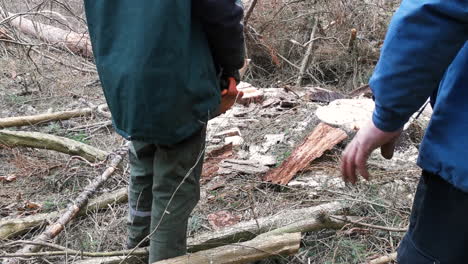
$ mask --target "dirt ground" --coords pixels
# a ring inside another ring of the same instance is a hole
[[[373,176],[372,181],[359,183],[354,186],[345,186],[340,179],[339,159],[345,144],[340,144],[310,165],[308,169],[295,177],[295,184],[280,186],[261,181],[261,174],[232,172],[218,176],[202,185],[202,198],[193,213],[189,223],[189,236],[212,231],[213,227],[208,220],[208,215],[221,211],[226,211],[243,221],[275,214],[283,210],[308,207],[332,201],[341,201],[348,206],[342,214],[360,217],[360,221],[374,225],[404,228],[407,224],[413,194],[420,172],[413,162],[406,162],[404,167],[385,163],[375,156],[370,169]],[[97,74],[93,72],[93,62],[41,43],[28,36],[21,35],[18,42],[35,44],[22,44],[0,41],[0,118],[35,114],[82,108],[105,103]],[[15,179],[11,181],[0,181],[0,219],[15,218],[62,209],[83,190],[88,183],[105,169],[106,163],[93,164],[77,158],[51,151],[26,148],[10,148],[0,145],[0,176],[10,176]],[[287,93],[295,102],[294,106],[287,108],[275,105],[266,107],[260,103],[247,106],[238,105],[227,119],[224,127],[218,124],[209,125],[208,148],[221,144],[224,138],[214,137],[215,132],[238,126],[244,142],[233,149],[237,159],[247,159],[252,149],[266,143],[265,135],[283,135],[284,139],[270,146],[266,154],[272,156],[276,163],[270,167],[279,166],[314,128],[320,122],[313,113],[320,104]],[[395,251],[403,233],[347,225],[341,230],[325,230],[304,234],[300,251],[296,256],[268,258],[261,263],[364,263],[373,258]],[[127,204],[112,204],[106,209],[93,212],[73,220],[53,242],[79,251],[113,251],[123,249],[125,244]],[[106,151],[114,151],[124,143],[111,126],[103,125],[105,118],[97,114],[88,117],[15,128],[11,130],[36,131],[65,137],[85,143]],[[128,185],[128,164],[126,160],[123,165],[95,195],[108,193]],[[67,8],[74,10],[75,16],[69,15],[70,26],[79,32],[83,29],[83,11],[81,5],[72,0]],[[259,75],[259,68],[263,62],[259,60],[253,62],[252,68],[247,74],[247,81],[256,84],[265,84],[266,75]],[[329,89],[344,91],[344,86],[352,85],[352,73],[346,73],[347,80],[323,84]],[[35,259],[30,263],[73,263],[77,258],[50,257],[46,259]],[[28,240],[41,232],[44,228],[37,228],[8,241],[0,241],[0,245],[17,240]],[[63,13],[65,8],[52,1],[46,1],[43,8],[50,7]],[[24,11],[25,5],[7,3],[10,12]],[[402,148],[414,147],[417,143],[408,134]],[[276,87],[280,93],[285,93],[284,80],[282,84],[263,86],[258,88]],[[45,58],[44,53],[57,58],[61,63]],[[274,88],[264,89],[266,94],[275,94]],[[372,69],[368,68],[358,74],[366,75]],[[12,253],[16,248],[0,248]],[[32,6],[40,1],[25,1]],[[0,29],[12,29],[0,24]],[[31,49],[35,46],[42,54]]]

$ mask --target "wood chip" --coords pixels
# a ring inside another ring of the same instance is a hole
[[[265,175],[264,180],[278,184],[288,184],[295,175],[309,166],[312,161],[323,155],[324,152],[333,148],[337,144],[347,138],[347,134],[343,130],[329,126],[321,122],[305,140],[302,144],[297,147],[281,166],[270,171]]]
[[[225,169],[228,169],[232,171],[235,171],[247,174],[259,174],[267,172],[270,168],[256,161],[248,160],[246,160],[226,159],[221,162],[219,166]]]
[[[203,169],[201,177],[201,183],[203,184],[215,177],[218,173],[219,168],[219,164],[223,159],[232,158],[233,158],[233,146],[232,144],[228,144],[221,147],[214,149],[208,153],[206,154],[206,158],[203,167]]]

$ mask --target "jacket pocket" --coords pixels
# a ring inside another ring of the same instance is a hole
[[[411,239],[407,233],[398,247],[398,256],[397,258],[398,264],[440,264],[440,261],[432,257],[428,254],[422,251],[416,247]]]

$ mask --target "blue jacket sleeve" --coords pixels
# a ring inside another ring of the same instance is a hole
[[[226,72],[232,72],[236,71],[242,67],[244,63],[244,41],[242,20],[243,18],[243,8],[240,1],[232,0],[192,0],[194,15],[198,16],[201,20],[211,48],[215,62],[219,66]]]
[[[380,58],[370,82],[375,98],[376,106],[373,115],[373,123],[381,130],[390,132],[400,129],[437,88],[446,70],[467,39],[468,33],[468,0],[403,0],[402,4],[393,17],[382,49]]]

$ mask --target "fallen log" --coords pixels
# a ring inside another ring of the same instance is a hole
[[[278,184],[286,184],[300,171],[304,170],[315,159],[323,155],[324,152],[333,148],[333,147],[347,138],[347,134],[343,130],[329,126],[321,122],[305,140],[302,144],[298,146],[286,160],[277,168],[271,170],[264,176],[264,180]]]
[[[89,161],[93,162],[105,159],[108,153],[104,151],[83,143],[70,139],[37,132],[14,131],[4,130],[0,130],[0,144],[10,147],[28,147],[52,150],[72,155],[80,156]]]
[[[69,50],[75,53],[88,58],[92,58],[93,56],[91,42],[88,34],[84,33],[82,34],[74,32],[70,30],[66,30],[49,25],[33,21],[25,18],[20,14],[7,13],[8,17],[2,21],[9,21],[10,25],[17,29],[23,33],[33,36],[48,43],[56,45],[65,50]]]
[[[34,125],[47,122],[61,120],[65,120],[77,117],[89,116],[94,112],[92,108],[85,108],[83,109],[74,110],[68,111],[64,111],[52,113],[35,115],[28,116],[14,117],[0,118],[0,128],[2,129],[10,127],[25,126]]]
[[[240,264],[259,260],[278,255],[291,255],[297,253],[300,247],[301,233],[292,233],[255,239],[241,243],[219,247],[204,251],[199,252],[161,261],[156,262],[153,264],[187,264],[185,263],[198,264],[214,263],[221,264]]]
[[[336,202],[332,202],[313,207],[291,210],[285,210],[278,214],[273,216],[264,217],[240,223],[218,231],[206,233],[188,240],[188,252],[194,252],[228,244],[235,243],[252,239],[258,235],[268,232],[272,230],[284,227],[310,219],[311,229],[304,229],[300,232],[308,232],[324,228],[331,228],[327,223],[324,224],[318,220],[318,216],[325,212],[328,214],[334,214],[345,207],[344,203]]]
[[[247,241],[253,239],[258,236],[259,238],[298,232],[311,232],[323,229],[340,229],[347,223],[327,217],[325,215],[336,213],[346,207],[343,203],[333,202],[313,207],[291,210],[286,210],[276,215],[240,223],[218,231],[205,233],[193,238],[189,238],[187,251],[192,253],[217,247]],[[120,264],[124,257],[107,257],[105,258],[94,258],[76,262],[76,264]]]
[[[119,149],[114,155],[107,169],[98,177],[91,182],[77,198],[68,205],[67,209],[60,217],[57,221],[47,227],[47,229],[33,240],[33,242],[47,242],[58,235],[72,219],[74,219],[82,208],[87,205],[89,199],[94,192],[114,173],[117,167],[122,162],[122,155],[127,152],[123,149]],[[28,245],[17,251],[17,254],[38,252],[43,247],[37,243],[36,245]],[[21,259],[15,258],[5,260],[3,264],[16,264],[20,262]]]
[[[28,230],[42,226],[48,222],[57,218],[61,215],[65,213],[66,210],[54,211],[56,212],[37,214],[21,218],[3,219],[0,222],[0,240],[8,239],[26,233]],[[127,202],[128,197],[127,192],[127,188],[122,188],[110,193],[104,194],[90,201],[87,206],[78,212],[78,216],[87,214],[88,212],[108,208],[109,205]]]

